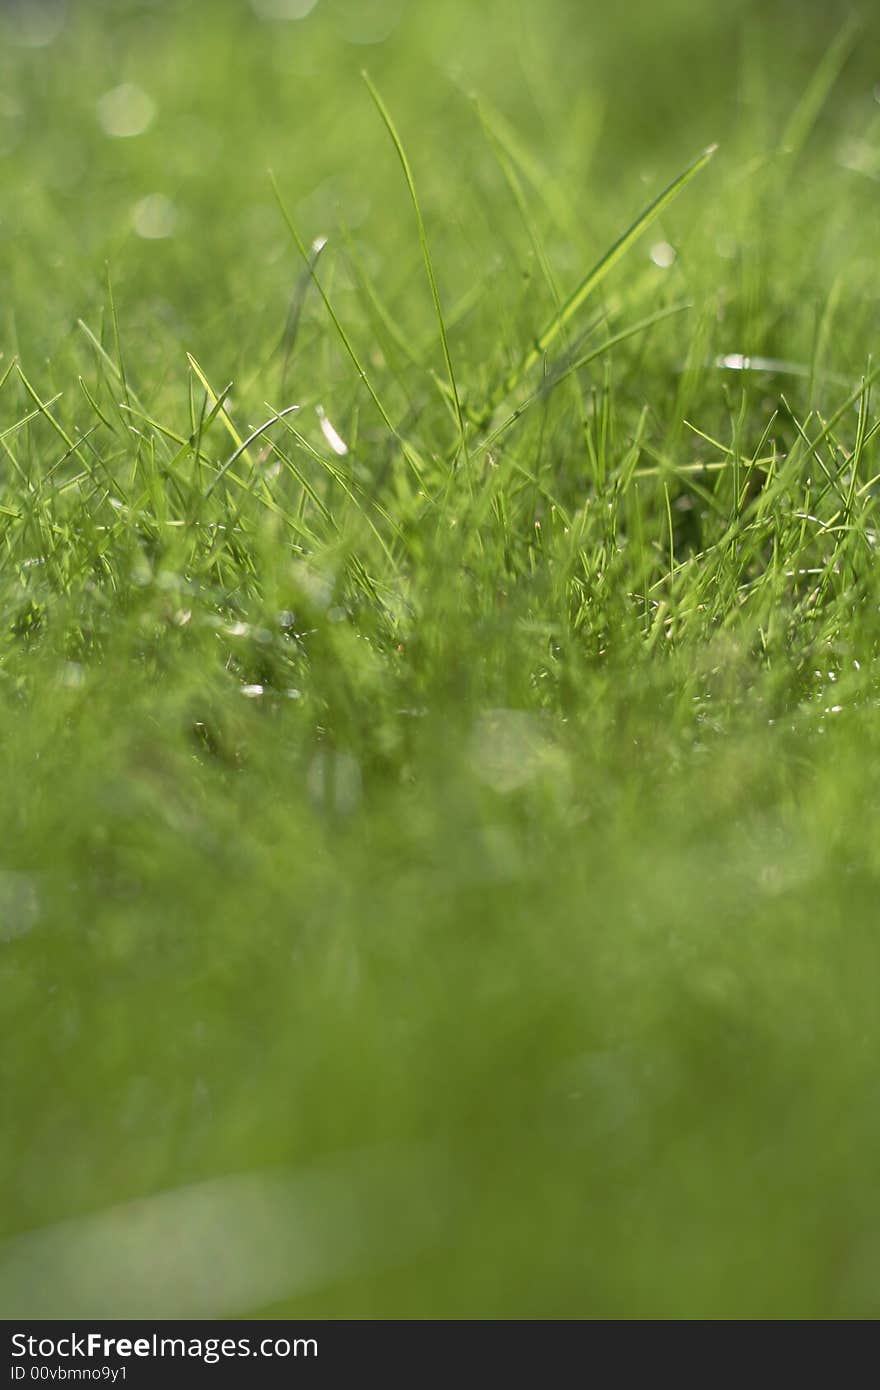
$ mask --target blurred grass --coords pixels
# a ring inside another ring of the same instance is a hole
[[[383,1248],[394,1184],[362,1189],[366,1252],[282,1288],[270,1304],[258,1269],[238,1313],[384,1317],[875,1316],[880,1242],[877,1166],[877,719],[876,440],[869,382],[878,320],[876,22],[835,5],[661,3],[608,12],[596,4],[320,2],[302,20],[270,21],[256,4],[130,3],[2,7],[0,244],[5,278],[0,314],[0,737],[7,794],[0,805],[0,997],[3,1013],[0,1291],[84,1221],[141,1198],[176,1203],[186,1249],[186,1191],[236,1176],[358,1171],[365,1152],[412,1169],[413,1250]],[[544,391],[491,447],[476,425],[461,456],[413,211],[392,145],[360,79],[365,65],[388,105],[414,170],[459,388],[478,419],[562,300],[642,208],[711,140],[721,152],[603,284],[545,366]],[[315,271],[394,430],[377,411],[291,241],[267,169],[305,243],[328,236]],[[660,310],[682,308],[554,385],[570,358]],[[294,402],[302,411],[273,427],[222,475],[239,439]],[[105,1297],[129,1280],[103,1244]],[[153,111],[142,134],[114,138],[110,126]],[[289,354],[283,339],[299,286],[303,313]],[[194,1306],[193,1289],[170,1285],[167,1310]],[[202,378],[230,399],[213,421]],[[58,1275],[53,1313],[78,1306]]]

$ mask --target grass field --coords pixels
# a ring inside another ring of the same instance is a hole
[[[0,1310],[5,1316],[866,1317],[880,1313],[880,729],[878,699],[880,473],[878,21],[829,0],[665,0],[613,9],[590,0],[239,0],[20,4],[0,4],[0,878]]]

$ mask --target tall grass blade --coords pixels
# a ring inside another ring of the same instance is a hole
[[[565,327],[641,235],[698,174],[707,166],[717,150],[717,145],[711,145],[652,201],[593,267],[562,304],[525,356],[505,380],[492,402],[493,410],[515,392],[525,378],[556,340]]]
[[[440,298],[423,216],[409,160],[390,113],[368,73],[364,70],[362,77],[374,103],[393,143],[401,165],[415,213],[421,250],[438,324],[445,366],[455,407],[462,447],[466,449],[465,438],[465,422],[458,390]]]

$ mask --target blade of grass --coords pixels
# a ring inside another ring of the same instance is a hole
[[[280,345],[283,355],[281,374],[282,384],[286,381],[287,373],[295,348],[309,287],[314,278],[314,272],[320,257],[327,244],[326,237],[319,237],[313,241],[307,266],[298,279],[290,306]]]
[[[220,482],[234,465],[240,457],[245,456],[248,447],[264,434],[273,424],[300,409],[300,405],[291,405],[274,414],[266,421],[255,429],[243,440],[239,440],[238,447],[220,468],[218,472],[208,487],[205,493],[206,498],[210,496]]]
[[[448,337],[423,216],[409,160],[391,116],[382,98],[367,72],[363,71],[361,75],[392,141],[402,168],[415,213],[421,250],[438,324],[445,366],[454,402],[459,429],[461,447],[467,459],[467,448],[465,436],[465,422],[449,345]]]
[[[574,373],[604,356],[615,347],[668,318],[685,311],[692,306],[688,303],[666,307],[618,332],[593,349],[561,367],[545,381],[495,427],[479,444],[480,454],[489,448],[521,418],[531,406],[547,396]]]
[[[223,402],[230,388],[226,388],[223,398],[219,397],[213,389],[199,364],[192,354],[187,352],[186,356],[190,366],[206,393],[212,409],[219,404],[219,412],[224,424],[238,451],[237,457],[246,449],[247,444],[242,438],[230,416]]]
[[[640,236],[684,189],[709,163],[718,147],[712,144],[657,196],[643,211],[592,268],[566,299],[520,362],[504,381],[492,401],[492,411],[505,402],[517,389],[523,380],[549,349],[568,323]]]
[[[795,107],[785,127],[780,142],[780,149],[794,159],[802,150],[851,52],[859,27],[858,19],[850,15],[827,50]]]
[[[400,446],[406,460],[420,486],[424,486],[424,464],[417,452],[398,430],[366,370],[323,285],[312,267],[310,273],[336,332],[386,427]],[[268,176],[279,210],[301,257],[308,267],[310,260],[309,252],[281,196],[274,174],[270,169]]]

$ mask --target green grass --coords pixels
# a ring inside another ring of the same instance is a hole
[[[880,145],[875,20],[830,3],[597,5],[323,0],[301,21],[262,20],[247,3],[130,3],[0,11],[0,748],[0,1007],[3,1011],[0,1306],[10,1316],[145,1313],[392,1317],[876,1317],[880,1284],[878,919],[880,415],[876,412]],[[206,1229],[238,1273],[228,1285]]]

